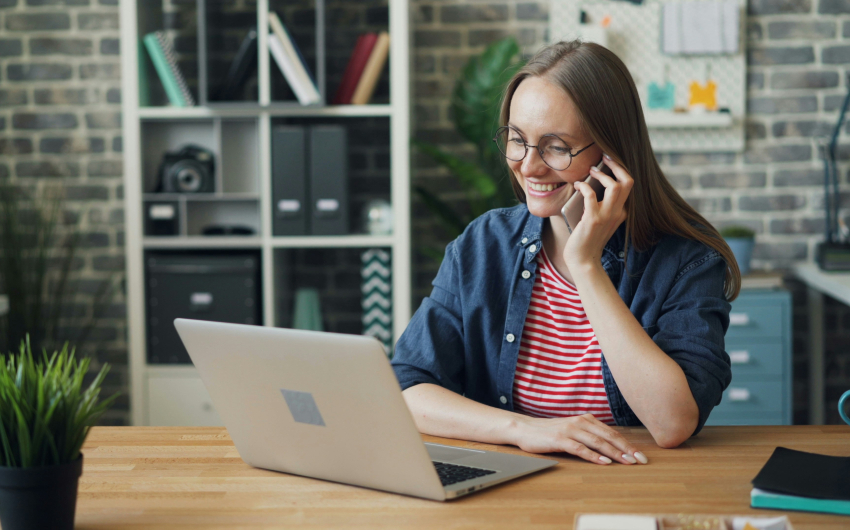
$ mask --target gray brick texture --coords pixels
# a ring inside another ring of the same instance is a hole
[[[84,353],[93,357],[92,370],[98,370],[104,361],[113,366],[104,388],[106,395],[119,391],[124,395],[101,421],[105,424],[129,424],[129,399],[126,334],[126,311],[121,287],[124,273],[123,242],[123,200],[119,193],[122,181],[120,98],[120,56],[117,0],[0,0],[0,178],[22,187],[39,189],[62,185],[66,199],[64,222],[80,231],[80,245],[74,265],[74,280],[96,287],[110,278],[118,288]],[[83,288],[77,293],[71,314],[90,312],[97,290]]]

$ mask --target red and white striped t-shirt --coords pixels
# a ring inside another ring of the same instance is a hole
[[[523,330],[513,388],[514,407],[518,412],[537,417],[562,417],[592,413],[598,420],[611,425],[615,424],[605,390],[602,373],[602,355],[600,346],[583,308],[577,289],[560,275],[541,249],[537,259],[539,265]]]

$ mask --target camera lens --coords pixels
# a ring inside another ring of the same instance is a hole
[[[201,171],[193,161],[184,160],[175,164],[171,171],[174,176],[173,182],[177,191],[185,193],[192,193],[200,191],[204,183],[204,176]]]

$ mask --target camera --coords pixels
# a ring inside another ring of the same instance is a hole
[[[196,145],[186,145],[176,152],[166,152],[159,168],[159,185],[157,191],[168,193],[210,193],[215,191],[214,177],[215,173],[214,154],[209,150]]]

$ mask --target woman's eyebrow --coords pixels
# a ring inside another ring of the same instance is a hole
[[[553,134],[557,136],[563,136],[568,137],[572,139],[575,139],[575,137],[568,133],[564,132],[557,132],[553,133],[545,133],[548,134]],[[517,126],[509,122],[508,121],[508,126],[509,126],[515,129],[522,134],[525,135],[525,133]]]

